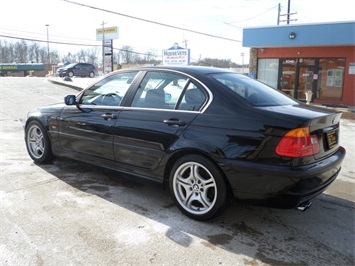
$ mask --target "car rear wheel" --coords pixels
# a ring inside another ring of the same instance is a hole
[[[72,78],[74,75],[73,71],[69,71],[68,73],[68,77]]]
[[[227,186],[222,174],[220,171],[211,161],[204,157],[197,155],[189,155],[179,159],[174,165],[170,175],[169,184],[170,193],[178,207],[184,214],[193,219],[201,221],[211,219],[221,213],[222,210],[226,207],[228,196]]]
[[[53,159],[53,155],[49,138],[47,133],[42,125],[37,121],[33,121],[28,124],[26,128],[25,135],[26,147],[29,154],[33,161],[37,163],[45,163],[49,162]]]

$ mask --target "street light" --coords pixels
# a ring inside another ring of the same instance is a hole
[[[50,60],[49,47],[49,35],[48,30],[49,24],[44,25],[47,27],[47,56],[48,56],[47,60],[48,64],[50,64]]]
[[[242,72],[244,75],[244,53],[241,53],[242,61]]]

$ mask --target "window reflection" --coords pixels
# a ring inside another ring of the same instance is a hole
[[[345,58],[323,58],[319,60],[319,76],[317,86],[317,93],[318,99],[325,100],[341,100],[342,96],[345,65]]]
[[[258,80],[276,89],[277,87],[277,82],[279,63],[279,59],[260,59],[258,63]]]
[[[305,100],[305,91],[313,91],[313,99],[326,100],[333,100],[338,101],[342,99],[343,86],[345,66],[345,58],[289,58],[277,59],[258,59],[258,80],[269,85],[274,88],[277,88],[283,92],[297,99]],[[280,63],[280,76],[279,73],[279,61]],[[279,78],[279,86],[277,83]]]

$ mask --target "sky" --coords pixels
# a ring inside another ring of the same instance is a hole
[[[242,47],[243,33],[243,28],[271,26],[276,26],[278,17],[278,4],[282,5],[280,15],[286,14],[288,9],[288,0],[142,0],[30,0],[0,0],[6,2],[1,5],[0,14],[0,39],[9,36],[42,41],[40,45],[47,46],[47,29],[50,49],[54,49],[60,53],[76,52],[82,49],[89,49],[96,45],[100,46],[101,42],[96,40],[96,29],[102,28],[102,23],[107,27],[119,27],[119,38],[113,41],[114,48],[122,48],[122,46],[131,46],[135,52],[143,53],[154,51],[157,55],[157,59],[161,59],[162,50],[170,48],[176,43],[180,46],[190,48],[191,61],[196,61],[200,58],[211,58],[228,59],[238,64],[247,63],[249,59],[249,47]],[[355,21],[355,15],[353,7],[353,0],[339,0],[335,1],[315,0],[290,0],[290,13],[291,25],[346,21]],[[75,43],[80,45],[71,45],[57,44],[53,42]],[[285,20],[287,16],[280,16],[280,20]],[[280,25],[286,25],[286,22],[280,21]],[[18,39],[6,39],[14,42]],[[82,6],[77,4],[83,4],[91,7]],[[204,34],[195,33],[191,31],[199,32]]]

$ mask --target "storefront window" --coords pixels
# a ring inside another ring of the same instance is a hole
[[[342,100],[343,85],[345,65],[345,58],[321,58],[319,61],[319,68],[317,88],[317,98],[321,100]]]
[[[257,79],[262,82],[276,89],[277,88],[278,74],[279,63],[279,59],[259,59],[258,62],[258,72],[257,70],[258,75]]]

